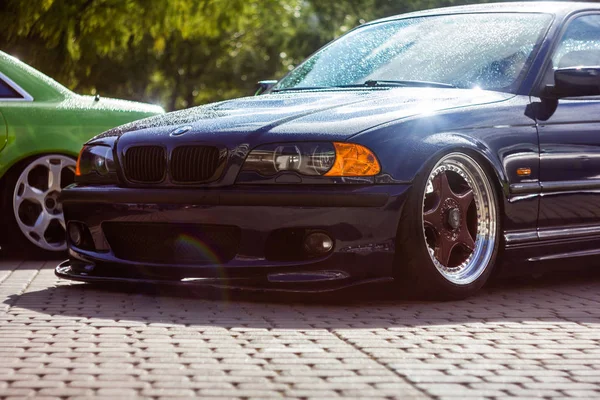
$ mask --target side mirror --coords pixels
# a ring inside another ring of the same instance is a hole
[[[593,96],[600,96],[600,66],[592,67],[579,67],[559,68],[554,73],[555,85],[548,85],[545,91],[548,96],[554,98],[570,97]]]
[[[278,81],[276,80],[264,80],[258,82],[258,86],[254,96],[257,96],[263,94],[272,88]]]

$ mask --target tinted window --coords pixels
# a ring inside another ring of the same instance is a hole
[[[13,98],[21,98],[23,97],[5,82],[4,81],[0,79],[0,99]]]
[[[600,66],[600,15],[587,15],[578,18],[572,21],[565,32],[557,49],[552,59],[553,69],[562,68],[584,66]]]
[[[478,88],[511,92],[515,90],[529,65],[552,17],[544,14],[508,13],[447,15],[406,19],[380,23],[359,28],[339,39],[317,53],[282,80],[275,89],[298,87],[326,87],[359,84],[369,80],[412,80],[444,83],[463,88]]]

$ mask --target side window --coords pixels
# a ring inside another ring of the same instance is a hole
[[[19,99],[24,97],[21,95],[9,85],[1,79],[0,80],[0,100],[3,99]]]
[[[553,83],[554,79],[553,75],[553,71],[559,68],[563,68],[583,66],[600,66],[600,15],[586,15],[577,18],[571,21],[561,40],[559,45],[552,58],[552,65],[548,72],[552,76],[548,76],[547,81]]]

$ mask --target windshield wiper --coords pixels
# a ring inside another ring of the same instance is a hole
[[[292,87],[277,89],[273,89],[272,92],[293,91],[299,91],[316,90],[331,89],[335,89],[335,87],[329,86],[316,86],[312,87]]]
[[[456,86],[450,84],[435,82],[412,80],[368,80],[363,83],[364,84],[350,85],[358,87],[360,86],[373,87],[390,87],[394,86],[405,87],[423,87],[446,88],[456,88]]]
[[[450,84],[435,82],[412,80],[368,80],[363,83],[346,85],[332,86],[297,87],[291,87],[279,89],[273,89],[272,92],[293,91],[325,90],[333,90],[343,88],[377,87],[422,87],[445,88],[456,88],[456,86]]]

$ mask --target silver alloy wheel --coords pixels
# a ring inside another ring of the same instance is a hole
[[[62,207],[58,200],[61,189],[73,182],[76,163],[74,159],[61,155],[47,155],[39,158],[30,163],[21,173],[16,183],[13,195],[13,210],[16,222],[24,236],[28,238],[32,243],[41,249],[48,251],[66,251],[65,225]]]
[[[423,231],[431,259],[439,272],[445,279],[457,285],[468,285],[480,277],[489,265],[493,255],[497,238],[497,200],[486,174],[476,161],[463,153],[452,153],[443,157],[433,168],[428,178],[423,199]]]

